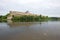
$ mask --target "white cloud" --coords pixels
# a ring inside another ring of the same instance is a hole
[[[33,13],[40,13],[44,15],[49,15],[49,16],[54,15],[54,12],[55,14],[58,14],[57,16],[59,15],[60,12],[59,11],[60,9],[59,8],[60,8],[60,0],[0,0],[0,12],[2,13],[2,12],[8,12],[9,10],[17,10],[20,11],[21,10],[21,11],[26,11],[26,10],[29,10],[32,11]],[[1,11],[2,10],[2,12]],[[55,12],[55,11],[57,11]],[[2,9],[1,8],[2,8]],[[58,10],[59,9],[59,10]],[[56,15],[55,16],[56,16]]]

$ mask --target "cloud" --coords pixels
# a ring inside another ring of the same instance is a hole
[[[59,12],[60,8],[60,0],[0,0],[0,13],[3,13],[3,15],[7,13],[7,12],[11,10],[24,11],[28,10],[32,12],[33,13],[41,14],[51,16],[59,16],[60,10]]]

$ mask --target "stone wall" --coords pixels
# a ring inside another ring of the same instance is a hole
[[[8,15],[7,19],[12,19],[12,15],[16,16],[27,15],[32,15],[37,16],[37,15],[29,12],[25,13],[27,12],[22,12],[14,11],[10,11],[9,14],[11,15]]]

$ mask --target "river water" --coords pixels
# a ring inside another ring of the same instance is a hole
[[[17,23],[19,22],[7,23],[9,22],[5,23],[5,22],[0,23],[0,40],[60,40],[60,21],[50,21],[46,22],[23,22]]]

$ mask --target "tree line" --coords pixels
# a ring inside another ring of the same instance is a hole
[[[2,16],[1,14],[0,18],[0,22],[6,22],[7,20],[7,16]]]
[[[36,22],[48,20],[48,16],[41,16],[43,15],[35,16],[30,15],[26,16],[28,15],[18,16],[14,16],[13,14],[12,18],[13,16],[12,21],[19,22]]]
[[[12,15],[12,19],[10,19],[14,22],[34,22],[47,21],[53,21],[56,20],[54,21],[60,20],[60,17],[51,17],[40,15],[36,16],[30,15],[24,15],[16,16]],[[4,16],[0,15],[0,22],[7,22],[7,19],[8,15],[11,15],[9,14],[8,14]]]

